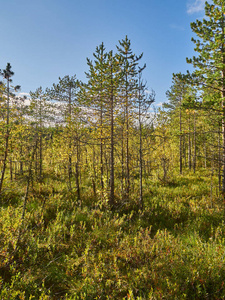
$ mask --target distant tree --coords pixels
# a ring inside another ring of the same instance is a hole
[[[2,189],[3,184],[6,168],[7,160],[9,147],[10,127],[10,95],[13,96],[10,91],[10,83],[12,82],[11,78],[14,74],[14,72],[10,69],[12,68],[10,64],[11,63],[7,63],[6,70],[5,68],[2,72],[1,70],[1,74],[6,81],[6,98],[7,96],[6,105],[6,126],[5,141],[5,145],[2,170],[0,185],[0,195],[2,191]],[[21,86],[16,86],[15,85],[14,90],[18,90],[20,87]]]
[[[149,109],[151,105],[155,100],[155,93],[154,91],[150,92],[152,93],[146,94],[146,84],[143,83],[142,76],[142,71],[145,69],[146,65],[143,66],[145,67],[140,68],[139,66],[138,71],[138,87],[137,102],[138,114],[139,136],[139,200],[141,208],[143,208],[144,203],[143,202],[143,125],[144,127],[148,120]]]
[[[180,77],[182,77],[181,73],[177,74],[173,74],[172,83],[171,89],[167,91],[166,94],[169,102],[168,103],[164,103],[163,106],[168,109],[169,113],[172,115],[176,114],[178,110],[179,118],[179,156],[180,174],[182,174],[183,170],[183,159],[182,159],[184,155],[183,152],[183,137],[184,139],[183,133],[182,122],[183,124],[182,115],[182,111],[184,111],[182,104],[184,101],[188,91],[188,84]]]
[[[26,151],[26,142],[27,136],[25,133],[25,127],[26,129],[28,124],[29,104],[29,99],[25,96],[16,96],[14,102],[15,115],[14,119],[17,126],[16,134],[17,140],[16,142],[18,146],[17,147],[19,150],[19,154],[17,150],[17,158],[19,158],[20,172],[20,174],[23,174],[23,170],[24,162]],[[16,152],[15,155],[16,157]]]
[[[46,94],[43,90],[42,87],[38,87],[35,92],[30,92],[30,97],[31,97],[29,109],[30,109],[30,113],[29,111],[30,116],[31,124],[36,132],[37,132],[37,137],[38,135],[37,142],[38,146],[37,146],[35,151],[36,157],[36,174],[38,178],[39,181],[42,181],[43,177],[43,152],[44,146],[43,148],[44,137],[43,139],[44,133],[44,128],[49,125],[49,119],[50,109]]]
[[[55,105],[55,109],[60,113],[57,117],[57,122],[60,123],[65,124],[65,129],[66,139],[68,143],[68,151],[67,155],[68,157],[68,182],[69,190],[73,189],[72,188],[72,178],[73,172],[72,173],[73,158],[72,160],[74,146],[76,149],[76,175],[77,195],[79,200],[80,198],[79,171],[79,158],[80,154],[79,143],[79,134],[78,129],[75,125],[79,123],[78,121],[80,116],[80,104],[78,95],[80,84],[76,77],[76,75],[72,76],[67,75],[62,78],[59,77],[59,81],[57,84],[53,84],[52,88],[46,90],[49,100],[54,101]]]

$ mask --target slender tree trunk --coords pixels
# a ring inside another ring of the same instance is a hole
[[[223,67],[222,72],[222,89],[221,93],[222,101],[222,190],[224,201],[225,199],[225,67]],[[222,53],[222,58],[223,66],[225,66],[225,54],[224,45],[223,43],[221,51]],[[224,33],[224,17],[223,15],[222,21],[223,35]],[[225,206],[225,203],[224,204]]]
[[[38,173],[38,148],[35,154],[35,175],[37,179]]]
[[[190,120],[190,113],[189,115],[189,119],[188,126],[189,130],[188,139],[188,161],[189,169],[190,171],[192,166],[191,157],[191,151],[192,153],[191,148],[191,135]]]
[[[103,163],[103,106],[102,99],[99,101],[101,101],[100,116],[100,163],[101,179],[101,188],[103,192],[104,187],[104,183],[103,178],[104,174]]]
[[[213,207],[213,183],[214,167],[214,154],[212,153],[211,169],[211,178],[210,191],[211,207],[212,209]]]
[[[106,168],[106,180],[107,184],[110,180],[109,177],[110,179],[110,161],[108,163],[108,160],[110,160],[110,154],[108,156],[108,152],[106,150],[104,153],[104,157]],[[109,156],[109,158],[107,157]]]
[[[22,227],[25,217],[25,215],[29,193],[30,184],[32,180],[32,166],[34,159],[37,148],[37,140],[36,138],[35,144],[33,148],[33,149],[30,162],[29,163],[28,175],[27,182],[26,190],[23,205],[22,215],[21,218],[21,224],[19,230],[18,236],[16,244],[14,251],[14,255],[17,250],[20,242],[22,231]]]
[[[87,155],[88,157],[87,153],[88,155],[87,147],[85,147],[85,149],[86,157],[85,155],[86,165],[88,164],[88,160]]]
[[[142,142],[142,126],[140,112],[140,108],[139,110],[139,141],[140,145],[139,152],[139,171],[140,175],[139,182],[139,190],[140,188],[139,196],[139,200],[141,208],[143,208],[143,159]]]
[[[141,111],[141,96],[140,92],[141,84],[141,76],[139,72],[139,96],[138,94],[139,102],[139,191],[139,200],[141,208],[142,210],[143,208],[143,161],[142,136],[142,128]]]
[[[206,138],[205,136],[204,143],[204,149],[205,153],[204,157],[205,155],[204,159],[205,157],[204,164],[205,170],[207,167],[207,149],[206,142]]]
[[[43,170],[42,171],[43,165],[43,152],[42,154],[43,146],[43,141],[42,128],[40,131],[40,144],[39,159],[39,178],[40,182],[42,180]]]
[[[123,201],[124,198],[124,122],[122,125],[122,131],[121,146],[121,197]]]
[[[71,185],[72,177],[72,160],[71,153],[69,153],[68,166],[68,181],[69,189],[71,192],[72,188],[72,183]]]
[[[222,188],[223,200],[225,200],[225,66],[225,54],[224,43],[223,43],[221,49],[222,58],[223,68],[221,73],[222,81],[222,88],[221,93],[222,101],[221,105],[222,105],[222,146]],[[223,40],[224,42],[224,17],[222,14],[222,28]],[[224,203],[224,209],[225,207],[225,201]]]
[[[13,162],[11,157],[10,160],[10,180],[13,181]]]
[[[218,135],[218,183],[219,191],[221,191],[221,138],[220,131],[221,125],[219,122]]]
[[[225,199],[225,107],[224,103],[225,97],[225,86],[222,92],[222,98],[223,96],[222,105],[222,190],[223,196]]]
[[[42,101],[42,97],[40,97],[39,116],[40,120],[39,127],[39,177],[39,181],[42,181],[43,165],[43,116],[42,105],[43,107]]]
[[[71,87],[69,87],[69,91],[68,92],[69,96],[68,109],[68,114],[69,118],[68,122],[69,132],[69,153],[68,170],[69,186],[69,190],[72,190],[72,152],[72,134],[71,130],[72,112],[72,106],[71,91]]]
[[[129,116],[128,103],[128,99],[126,99],[126,195],[127,199],[129,199],[130,189],[130,173],[129,156]],[[128,96],[125,97],[128,98]]]
[[[194,111],[194,138],[193,136],[194,140],[194,147],[193,162],[193,170],[195,174],[196,170],[196,116]]]
[[[110,124],[111,129],[110,140],[111,138],[110,147],[110,202],[110,206],[113,208],[115,204],[114,193],[114,98],[113,79],[113,67],[111,63],[111,87],[110,106],[110,119],[111,117]]]
[[[96,169],[95,164],[96,160],[95,155],[95,146],[93,146],[93,170],[92,183],[94,196],[96,199]]]
[[[2,172],[1,176],[0,187],[0,195],[2,191],[3,184],[6,168],[8,154],[9,142],[9,78],[7,81],[7,117],[6,124],[7,126],[6,131],[5,144],[5,148],[3,162]]]
[[[221,93],[222,101],[222,141],[222,191],[224,201],[225,199],[225,66],[225,52],[224,45],[223,43],[221,49],[223,66],[222,73],[222,89]],[[224,16],[222,16],[222,26],[223,42],[224,40]],[[225,201],[224,203],[224,209],[225,207]]]
[[[80,161],[79,156],[79,143],[77,138],[77,155],[76,170],[76,178],[77,194],[77,199],[79,200],[81,199],[80,194],[80,189],[79,174],[79,165]]]
[[[180,174],[182,174],[182,168],[183,170],[182,166],[183,168],[182,163],[182,151],[183,153],[182,148],[182,120],[181,107],[179,110],[179,121],[180,131],[179,146],[180,162]],[[180,104],[181,106],[181,102],[180,100]]]
[[[128,77],[126,73],[125,83],[126,85],[126,90],[125,99],[126,103],[125,104],[125,113],[126,131],[126,198],[129,199],[130,189],[130,173],[129,156],[129,108],[128,83]]]
[[[186,155],[187,157],[186,152],[186,137],[184,134],[183,139],[183,149],[184,163],[185,168],[187,165],[187,160]]]
[[[23,172],[23,161],[21,160],[23,151],[23,147],[21,145],[20,150],[20,173],[22,176]]]
[[[1,195],[3,184],[5,174],[6,166],[6,165],[8,153],[8,149],[9,135],[9,131],[7,126],[7,129],[5,143],[5,151],[4,153],[3,164],[1,177],[0,186],[0,193]]]

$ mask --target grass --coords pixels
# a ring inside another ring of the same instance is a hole
[[[225,239],[224,207],[222,201],[215,191],[216,178],[212,179],[215,192],[211,193],[211,178],[202,172],[177,176],[162,184],[155,180],[145,180],[144,210],[139,209],[137,196],[133,194],[129,202],[122,203],[113,211],[109,210],[106,202],[94,198],[90,189],[83,196],[82,201],[76,201],[76,192],[67,193],[66,184],[53,178],[41,184],[34,183],[28,201],[25,221],[21,224],[22,205],[23,201],[22,195],[23,189],[13,189],[8,202],[4,200],[0,209],[0,299],[7,299],[140,299],[225,299]],[[19,228],[23,229],[17,252],[15,249]],[[9,189],[7,195],[11,194]]]

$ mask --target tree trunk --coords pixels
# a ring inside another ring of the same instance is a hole
[[[100,99],[101,106],[100,109],[100,164],[101,180],[101,188],[103,192],[104,187],[104,183],[103,179],[104,175],[103,160],[103,106],[102,99]],[[101,84],[101,88],[102,90],[102,86]]]
[[[114,97],[113,92],[114,94],[113,83],[113,67],[111,63],[111,87],[110,106],[110,125],[111,129],[110,138],[111,142],[110,140],[110,200],[109,198],[110,206],[113,208],[115,204],[114,193]]]
[[[42,128],[40,131],[40,147],[39,156],[40,154],[39,159],[39,178],[40,182],[42,180],[42,176],[43,170],[42,171],[43,165],[43,156],[42,152],[43,148],[43,143]]]
[[[183,139],[183,150],[184,164],[185,168],[187,165],[187,159],[186,155],[187,157],[186,152],[186,137],[184,134]]]
[[[221,133],[220,131],[221,125],[219,122],[219,126],[218,131],[219,129],[218,136],[218,186],[220,192],[221,190],[221,137],[220,133]]]
[[[93,170],[92,183],[94,196],[96,199],[96,194],[97,196],[96,191],[96,174],[95,161],[96,163],[95,158],[95,148],[93,145]]]
[[[142,142],[142,126],[140,118],[140,108],[139,110],[139,122],[140,126],[139,131],[139,140],[140,144],[139,153],[139,178],[140,176],[139,181],[139,200],[141,208],[143,208],[143,159]]]
[[[124,122],[122,125],[122,131],[121,146],[121,197],[123,201],[124,198]]]
[[[223,200],[225,200],[225,48],[224,41],[221,48],[222,60],[223,65],[222,72],[222,88],[221,92],[222,102],[221,101],[222,107],[221,107],[222,109],[222,188]],[[222,26],[223,42],[224,40],[224,16],[222,15]],[[225,207],[225,201],[224,203],[224,209]]]
[[[127,90],[126,92],[126,198],[129,199],[130,189],[130,180],[129,157],[129,114],[128,103],[128,99]]]
[[[183,153],[182,148],[182,122],[181,107],[179,110],[179,121],[180,131],[179,146],[180,162],[180,176],[182,173],[182,151]],[[180,100],[180,104],[181,106],[181,102]]]
[[[205,155],[204,159],[205,157],[204,164],[205,170],[207,167],[207,151],[206,140],[206,136],[204,140],[204,147]]]
[[[23,207],[21,219],[21,224],[19,230],[18,236],[16,244],[14,251],[14,255],[15,255],[15,251],[16,253],[20,242],[22,231],[22,226],[24,221],[26,209],[29,192],[30,183],[32,180],[32,166],[34,159],[37,148],[37,138],[36,140],[33,149],[30,162],[29,163],[28,175],[27,182],[26,190],[23,205]]]
[[[193,162],[193,170],[195,174],[196,170],[196,116],[194,111],[194,137],[193,137],[194,139],[193,144],[194,142],[194,147]]]
[[[188,161],[189,169],[190,171],[192,166],[191,157],[191,151],[192,153],[191,148],[191,135],[190,120],[190,112],[189,114],[188,127],[189,131],[188,136]]]
[[[222,101],[222,191],[224,199],[225,199],[225,109],[224,100],[223,100]],[[225,86],[223,92],[222,90],[222,95],[223,99],[224,99],[225,99]]]
[[[69,185],[69,189],[71,192],[72,188],[72,152],[72,138],[71,127],[72,109],[71,89],[71,88],[69,85],[68,92],[69,97],[68,108],[68,116],[69,120],[68,120],[69,138],[69,152],[68,169],[68,173]]]
[[[141,75],[139,72],[139,96],[138,94],[139,102],[139,200],[141,209],[143,209],[143,157],[142,140],[142,128],[141,111],[141,96],[140,92],[141,86]]]
[[[3,161],[3,165],[1,177],[0,186],[0,195],[2,191],[3,184],[6,168],[8,154],[9,142],[9,78],[7,81],[7,117],[6,124],[7,126],[6,131],[5,144],[5,148]]]
[[[77,199],[79,200],[81,199],[80,194],[80,189],[79,174],[79,148],[78,139],[77,142],[77,155],[76,170],[76,178],[77,194]]]

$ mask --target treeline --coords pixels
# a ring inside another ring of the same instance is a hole
[[[59,77],[59,82],[44,91],[41,87],[34,92],[30,92],[30,98],[16,97],[12,92],[13,86],[10,86],[13,74],[10,63],[2,73],[6,82],[1,84],[1,97],[2,107],[1,130],[2,150],[1,148],[2,175],[0,189],[1,194],[4,189],[4,180],[7,167],[9,171],[10,179],[14,179],[15,175],[23,175],[28,168],[31,157],[33,157],[31,169],[31,182],[35,180],[42,181],[50,173],[63,177],[67,182],[68,190],[76,190],[78,200],[82,199],[81,190],[85,185],[92,186],[94,197],[108,198],[111,207],[115,206],[115,197],[128,200],[134,187],[134,179],[139,177],[140,205],[143,206],[143,172],[150,172],[151,159],[149,159],[151,148],[146,145],[152,145],[153,115],[149,109],[155,98],[155,91],[147,91],[147,87],[141,77],[146,64],[139,66],[143,54],[138,56],[133,53],[130,41],[127,37],[120,42],[115,55],[112,51],[107,52],[103,43],[98,47],[93,55],[93,60],[87,59],[89,70],[86,74],[88,81],[85,85],[74,76]]]
[[[143,207],[143,179],[155,175],[162,183],[171,180],[178,167],[180,175],[187,170],[195,172],[198,167],[210,168],[211,173],[218,176],[218,190],[225,194],[225,108],[224,104],[225,90],[225,51],[223,2],[214,1],[213,5],[206,4],[206,19],[191,24],[193,31],[201,40],[194,40],[198,56],[186,61],[193,64],[195,71],[191,74],[173,74],[172,86],[167,92],[168,102],[164,104],[164,109],[153,113],[151,106],[155,99],[155,91],[148,91],[146,83],[142,80],[142,73],[146,66],[141,61],[143,54],[135,55],[132,50],[130,41],[127,36],[119,42],[116,53],[106,51],[103,43],[97,47],[92,59],[86,59],[89,69],[87,73],[87,83],[83,83],[74,76],[65,76],[44,91],[41,87],[30,93],[30,99],[15,97],[12,93],[11,78],[13,74],[10,64],[2,72],[4,80],[1,86],[1,170],[0,195],[4,190],[4,177],[14,179],[15,175],[23,175],[31,167],[31,182],[45,180],[50,174],[58,176],[66,180],[69,191],[76,191],[77,200],[82,200],[82,194],[91,187],[94,198],[107,199],[110,206],[114,207],[119,202],[129,201],[130,197],[138,197],[140,206]]]
[[[173,85],[167,93],[169,103],[163,105],[168,109],[168,113],[171,114],[170,124],[173,124],[172,118],[176,118],[179,138],[179,158],[180,174],[182,174],[184,164],[186,164],[186,152],[188,157],[188,166],[190,170],[196,170],[197,162],[197,158],[204,158],[204,166],[211,168],[211,172],[218,175],[218,187],[224,198],[225,192],[225,92],[225,20],[224,16],[225,12],[225,2],[216,0],[211,4],[205,2],[205,17],[202,21],[198,20],[190,24],[192,29],[195,34],[196,38],[191,38],[195,45],[195,51],[199,54],[191,59],[187,59],[187,63],[192,64],[194,68],[193,73],[181,74],[173,74]]]

